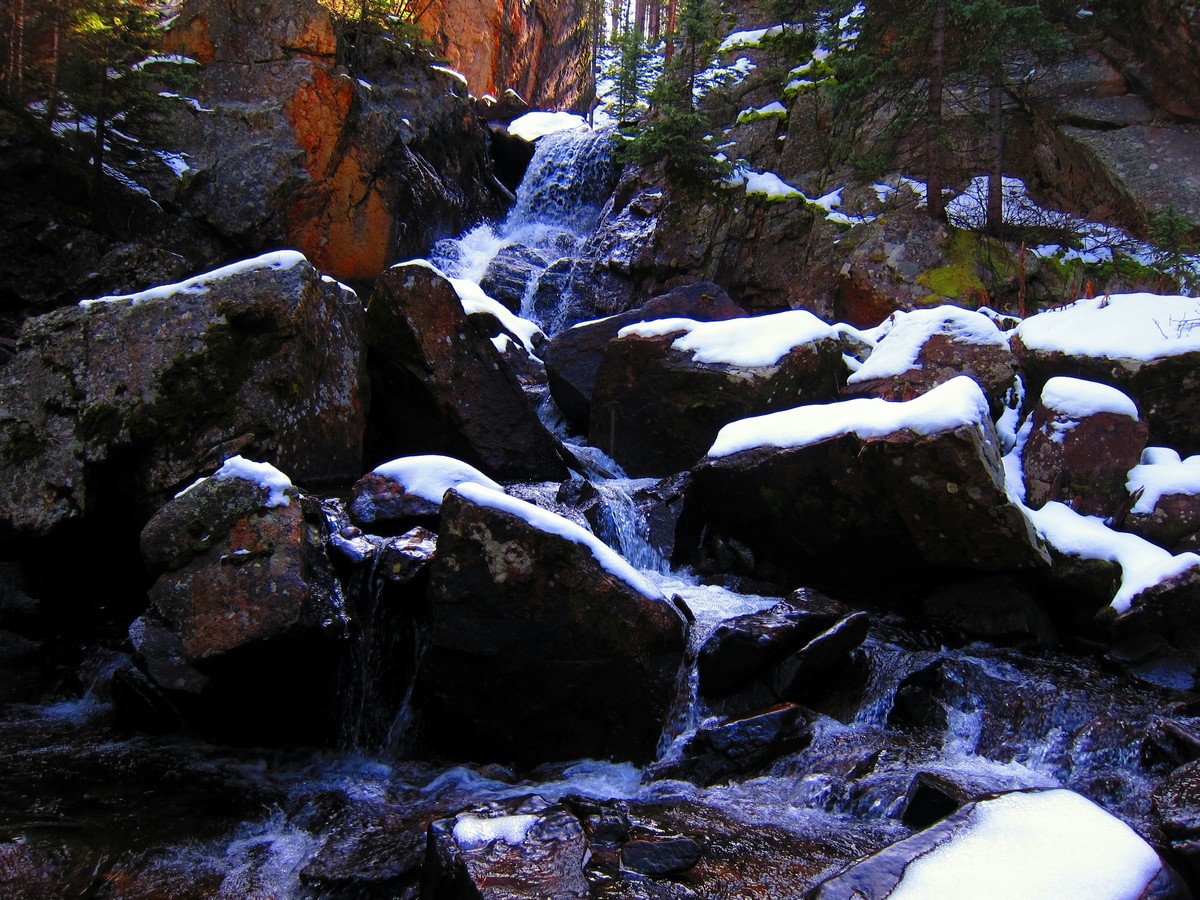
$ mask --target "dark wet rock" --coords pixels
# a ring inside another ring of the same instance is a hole
[[[531,281],[553,262],[534,248],[520,244],[510,244],[501,248],[488,264],[479,282],[480,288],[489,296],[498,301],[515,314],[520,311],[522,300]]]
[[[775,760],[804,747],[811,739],[811,717],[803,708],[791,703],[784,703],[737,718],[703,724],[682,749],[677,759],[655,765],[650,771],[654,778],[682,778],[704,786],[759,774]]]
[[[415,694],[429,744],[456,759],[511,760],[524,764],[582,757],[646,760],[652,756],[673,694],[684,647],[685,622],[665,598],[655,597],[603,568],[587,546],[547,531],[510,512],[470,500],[453,490],[444,498],[437,556],[431,574],[428,642]],[[470,493],[487,500],[484,490]]]
[[[805,591],[803,597],[817,600],[810,607],[783,602],[763,612],[736,617],[720,624],[701,648],[697,658],[698,684],[701,695],[718,698],[729,693],[748,681],[775,666],[835,623],[844,613],[839,604],[814,591]]]
[[[849,660],[850,653],[866,639],[870,618],[868,614],[860,611],[847,615],[803,645],[775,668],[770,677],[773,693],[782,698],[802,698],[817,678]]]
[[[305,735],[312,739],[328,739],[339,642],[345,626],[344,601],[324,547],[325,520],[317,503],[292,491],[272,500],[270,488],[239,477],[210,477],[178,497],[146,525],[147,562],[164,570],[150,591],[150,611],[131,626],[130,634],[140,666],[187,720],[203,731],[234,740],[279,742]]]
[[[1200,596],[1200,566],[1193,565],[1142,590],[1131,599],[1129,609],[1119,614],[1110,606],[1099,611],[1098,620],[1111,625],[1117,638],[1143,633],[1147,631],[1164,636],[1176,647],[1190,649],[1200,647]]]
[[[52,842],[41,839],[29,840],[22,837],[0,842],[0,896],[8,900],[57,900],[62,897],[80,894],[90,888],[93,864],[86,855],[73,852],[69,846],[57,846]]]
[[[65,309],[27,322],[18,354],[0,373],[0,394],[9,419],[0,438],[0,461],[13,476],[0,483],[0,530],[45,535],[70,522],[94,515],[135,510],[145,518],[177,491],[233,454],[242,453],[280,465],[296,478],[311,482],[353,477],[360,473],[365,404],[361,305],[350,290],[322,278],[298,253],[267,256],[206,275],[164,297],[100,302]]]
[[[555,335],[546,352],[545,359],[551,394],[574,431],[586,434],[591,414],[591,399],[596,377],[608,345],[622,327],[642,321],[674,317],[683,317],[701,321],[715,321],[746,316],[745,311],[735,304],[720,286],[706,281],[678,288],[650,300],[643,306],[596,321],[580,323]]]
[[[481,897],[502,900],[521,898],[588,898],[589,892],[584,870],[589,850],[581,823],[565,806],[548,803],[538,797],[527,797],[480,809],[463,812],[452,818],[433,822],[429,828],[426,853],[422,869],[421,896],[437,900],[464,900]]]
[[[913,778],[905,798],[900,817],[905,824],[916,829],[924,829],[951,814],[976,797],[996,791],[1000,786],[996,781],[980,777],[971,777],[957,773],[947,775],[933,772],[918,772]]]
[[[364,898],[410,896],[418,884],[427,844],[426,830],[415,812],[409,817],[404,817],[385,807],[381,809],[369,804],[339,804],[335,801],[325,820],[314,824],[327,834],[323,843],[313,856],[304,863],[299,875],[301,884],[310,890],[329,896],[348,896]]]
[[[983,315],[952,307],[940,307],[936,309],[894,314],[895,324],[878,344],[876,360],[889,360],[886,364],[873,363],[870,358],[859,371],[850,376],[842,392],[845,397],[871,396],[896,401],[910,400],[959,375],[968,375],[981,386],[994,416],[1000,412],[1006,394],[1015,383],[1016,363],[1007,341],[991,319]]]
[[[1060,378],[1049,381],[1032,413],[1032,430],[1022,453],[1027,504],[1036,510],[1049,501],[1065,502],[1082,515],[1097,515],[1104,518],[1114,516],[1127,501],[1126,480],[1128,471],[1138,463],[1145,445],[1148,428],[1130,399],[1114,389],[1074,379]],[[1075,399],[1078,391],[1087,392],[1088,400]],[[1107,403],[1098,406],[1090,400],[1095,395]],[[1081,402],[1093,407],[1081,413]]]
[[[998,576],[985,576],[950,585],[923,600],[923,611],[928,618],[942,626],[954,629],[972,638],[1049,647],[1056,646],[1058,642],[1055,630],[1045,610],[1028,589],[1015,579]]]
[[[632,872],[653,877],[663,877],[686,871],[696,865],[702,854],[701,846],[693,839],[680,835],[655,835],[651,837],[636,837],[623,844],[620,856],[622,867]]]
[[[895,691],[887,721],[890,726],[901,728],[915,726],[941,732],[945,730],[947,725],[946,693],[945,680],[947,676],[940,660],[919,668],[902,679]]]
[[[737,319],[697,326],[681,320],[678,330],[652,335],[629,334],[609,341],[596,376],[591,402],[590,441],[614,458],[630,475],[664,477],[694,464],[704,456],[723,425],[738,419],[836,398],[845,371],[839,336],[805,311],[778,314],[784,319]],[[720,361],[700,360],[700,351],[674,348],[674,343],[702,329],[707,335],[722,327],[733,330],[751,322],[766,327],[796,330],[796,342],[772,362],[740,363],[727,351]]]
[[[367,312],[367,335],[372,383],[372,439],[367,453],[372,462],[418,453],[443,453],[470,463],[496,478],[531,481],[562,480],[567,474],[559,443],[544,429],[515,376],[488,339],[472,330],[454,287],[435,270],[417,263],[390,268],[379,280]]]
[[[819,438],[798,447],[754,446],[706,458],[693,469],[677,534],[676,562],[704,562],[706,544],[721,535],[749,546],[764,578],[779,573],[809,580],[809,567],[818,562],[823,570],[859,580],[870,573],[861,568],[862,547],[870,546],[880,574],[891,587],[894,573],[934,567],[989,571],[1045,567],[1049,560],[1028,518],[1005,494],[999,442],[981,392],[971,380],[960,377],[911,402],[913,412],[963,400],[962,419],[942,421],[931,434],[903,426],[862,440],[852,428],[874,429],[870,412],[860,426],[847,423],[839,434],[821,435],[830,407],[801,408],[738,426],[752,429],[751,444],[776,421],[780,440],[791,427]],[[734,448],[741,431],[731,428],[723,432]]]

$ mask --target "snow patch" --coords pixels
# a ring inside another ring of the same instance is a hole
[[[247,460],[238,454],[227,459],[222,466],[212,477],[218,480],[241,479],[255,484],[268,490],[269,496],[265,506],[270,507],[290,506],[290,499],[285,491],[294,487],[286,474],[269,463]]]
[[[503,493],[503,487],[472,466],[454,458],[437,455],[419,455],[398,458],[382,464],[372,470],[373,474],[390,479],[404,486],[406,492],[435,504],[440,504],[446,491],[467,483],[476,484]]]
[[[846,434],[854,434],[861,440],[884,437],[904,429],[925,435],[937,434],[966,425],[981,427],[989,418],[987,401],[977,383],[967,376],[958,376],[910,401],[896,402],[873,398],[862,398],[823,405],[810,405],[733,422],[723,427],[706,455],[710,458],[718,458],[761,447],[788,449],[801,448]]]
[[[672,349],[691,353],[694,362],[749,367],[764,367],[776,365],[795,346],[838,336],[840,331],[804,309],[774,314],[712,322],[700,322],[685,318],[670,318],[626,326],[618,332],[618,337],[633,335],[645,337],[659,336],[682,330],[686,332],[672,343]]]
[[[902,374],[919,367],[917,360],[920,349],[937,333],[951,334],[957,342],[983,346],[1007,347],[1007,341],[994,322],[985,315],[951,306],[943,306],[938,308],[909,312],[897,311],[891,315],[889,329],[879,341],[871,355],[856,372],[847,379],[848,383],[858,383]]]
[[[1200,319],[1200,301],[1187,297],[1134,293],[1079,300],[1067,307],[1042,312],[1022,321],[1015,332],[1024,346],[1032,350],[1117,360],[1149,361],[1200,350],[1200,328],[1182,327],[1188,322]]]
[[[538,820],[538,816],[529,814],[501,816],[492,818],[485,818],[467,814],[462,814],[457,817],[453,830],[453,837],[460,848],[469,850],[482,848],[496,841],[515,846],[521,844],[526,838],[529,831]]]
[[[1167,551],[1133,534],[1114,531],[1099,517],[1080,515],[1060,502],[1050,502],[1038,510],[1025,510],[1044,540],[1064,554],[1081,558],[1116,562],[1122,569],[1122,583],[1110,605],[1119,613],[1129,612],[1132,600],[1143,591],[1200,565],[1200,556],[1190,552],[1174,556]]]
[[[1193,455],[1182,461],[1177,452],[1168,448],[1146,448],[1139,465],[1129,471],[1126,487],[1132,493],[1143,491],[1130,511],[1137,514],[1151,514],[1164,494],[1200,495],[1200,455]]]
[[[525,114],[512,121],[508,126],[509,133],[530,142],[549,134],[565,130],[587,127],[587,120],[582,116],[568,112],[556,111],[533,111]]]
[[[1057,376],[1048,380],[1041,394],[1042,405],[1060,414],[1077,420],[1101,413],[1110,413],[1125,416],[1137,421],[1139,416],[1135,402],[1121,391],[1110,386],[1067,376]]]
[[[209,286],[224,279],[260,270],[288,270],[298,265],[307,263],[305,256],[297,251],[286,250],[273,252],[231,264],[178,283],[152,288],[148,290],[128,295],[108,296],[80,301],[78,306],[86,308],[96,304],[125,302],[134,305],[145,302],[167,299],[177,294],[201,294],[207,292]]]

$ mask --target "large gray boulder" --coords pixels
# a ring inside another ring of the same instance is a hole
[[[182,283],[130,296],[90,301],[27,322],[16,357],[0,371],[0,404],[5,422],[0,434],[0,464],[11,476],[0,481],[0,532],[44,535],[69,522],[121,505],[149,515],[174,493],[237,452],[268,461],[306,482],[352,479],[360,473],[366,402],[361,303],[350,289],[323,277],[297,252],[279,252],[229,266]]]

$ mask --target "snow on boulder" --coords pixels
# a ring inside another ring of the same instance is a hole
[[[1014,384],[1016,365],[1006,337],[991,318],[979,313],[948,306],[938,308],[908,312],[896,311],[890,318],[890,327],[862,366],[848,378],[844,394],[849,397],[872,396],[892,400],[909,400],[958,375],[967,375],[979,382],[994,413],[998,411],[1006,393]]]
[[[1138,465],[1129,470],[1126,486],[1134,502],[1121,527],[1169,549],[1176,548],[1189,537],[1187,549],[1199,549],[1200,543],[1195,536],[1200,530],[1200,454],[1181,460],[1178,453],[1168,448],[1147,448]]]
[[[1085,797],[1068,790],[1012,792],[972,802],[926,830],[851,865],[807,895],[814,900],[920,900],[938,897],[969,897],[975,900],[1022,898],[1054,898],[1058,900],[1135,900],[1187,896],[1152,847],[1127,825]]]
[[[1024,512],[1006,496],[998,440],[983,393],[973,380],[962,375],[907,403],[864,398],[826,405],[806,406],[732,423],[723,428],[702,463],[693,470],[677,534],[676,560],[713,565],[712,542],[733,542],[751,549],[760,577],[804,577],[816,562],[855,578],[870,574],[860,563],[869,554],[875,562],[870,569],[886,580],[899,571],[918,571],[923,564],[988,571],[1045,566],[1049,560]]]
[[[185,490],[150,519],[141,535],[142,553],[150,569],[159,575],[149,592],[150,610],[129,629],[137,662],[188,725],[217,738],[274,743],[295,739],[326,740],[333,734],[333,709],[345,620],[341,591],[324,548],[325,520],[318,502],[299,494],[285,475],[272,467],[235,456],[216,473]]]
[[[1116,615],[1128,615],[1136,605],[1141,611],[1135,619],[1159,618],[1179,606],[1192,619],[1196,615],[1186,610],[1200,582],[1200,555],[1190,552],[1176,555],[1135,535],[1110,529],[1099,517],[1080,515],[1062,503],[1050,502],[1038,510],[1028,512],[1038,531],[1053,552],[1055,577],[1070,577],[1067,564],[1071,561],[1112,564],[1090,580],[1096,584],[1103,600],[1108,600],[1109,586],[1119,578],[1119,587],[1111,597],[1110,607]]]
[[[514,480],[560,480],[567,475],[561,446],[541,423],[511,368],[489,338],[468,316],[455,285],[437,269],[422,261],[393,266],[380,277],[367,311],[367,344],[369,348],[372,391],[372,441],[367,450],[367,457],[374,462],[412,454],[442,454],[461,459],[496,477]]]
[[[584,868],[591,854],[582,824],[565,805],[549,803],[539,797],[531,796],[507,800],[430,823],[422,871],[421,896],[437,898],[468,896],[489,897],[502,896],[508,900],[555,898],[559,900],[586,900],[590,895]]]
[[[429,748],[456,759],[506,761],[529,765],[551,760],[612,757],[644,762],[652,757],[673,696],[685,646],[686,626],[677,609],[621,557],[580,526],[523,501],[475,484],[462,484],[443,499],[437,556],[431,570],[427,645],[413,697]]]
[[[296,252],[279,252],[241,262],[180,283],[121,297],[106,297],[30,320],[23,331],[22,348],[0,374],[0,404],[7,420],[0,432],[0,465],[10,476],[0,480],[0,530],[46,535],[65,522],[92,514],[134,511],[143,521],[179,489],[237,452],[272,462],[303,482],[355,478],[360,470],[365,414],[362,304],[351,290],[323,277]]]
[[[692,465],[701,458],[723,425],[738,419],[811,402],[834,399],[845,374],[840,331],[806,311],[798,310],[770,315],[705,323],[685,318],[662,319],[623,327],[608,345],[596,376],[591,406],[590,441],[617,460],[631,476],[665,476]]]
[[[1183,454],[1200,453],[1200,328],[1192,327],[1200,318],[1200,299],[1140,293],[1079,300],[1069,306],[1046,311],[1022,321],[1011,341],[1032,394],[1054,375],[1068,375],[1112,385],[1129,395],[1148,424],[1150,442],[1175,448]]]
[[[472,466],[450,457],[435,455],[421,455],[399,458],[379,465],[354,485],[349,513],[354,523],[376,531],[380,525],[408,527],[412,519],[436,516],[440,510],[442,499],[446,492],[465,483],[477,484],[499,491],[504,491],[500,485]]]
[[[1059,375],[1047,381],[1032,414],[1032,426],[1022,454],[1026,503],[1035,509],[1052,500],[1070,503],[1078,513],[1107,517],[1116,515],[1127,501],[1125,483],[1128,471],[1140,459],[1149,431],[1132,399],[1112,386]]]
[[[716,321],[747,316],[746,312],[734,303],[720,286],[710,282],[701,282],[680,287],[651,299],[644,306],[602,319],[580,323],[555,335],[545,353],[545,359],[550,391],[556,403],[573,429],[586,434],[591,413],[591,400],[596,377],[608,343],[623,327],[639,322],[671,317],[684,317],[700,321]]]

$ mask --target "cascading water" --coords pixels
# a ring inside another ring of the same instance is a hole
[[[578,128],[551,133],[538,140],[534,155],[516,194],[516,201],[503,223],[497,226],[483,223],[460,237],[439,242],[434,248],[430,260],[450,276],[468,279],[504,295],[495,299],[519,302],[519,314],[535,322],[549,334],[559,330],[573,305],[567,282],[570,268],[581,247],[596,229],[603,206],[615,185],[617,170],[612,155],[613,132]]]

